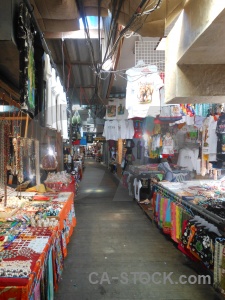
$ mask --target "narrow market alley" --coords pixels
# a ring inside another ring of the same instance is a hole
[[[143,212],[135,201],[129,196],[127,191],[118,180],[107,168],[91,159],[87,159],[85,163],[86,167],[84,173],[75,202],[75,208],[77,220],[77,225],[68,246],[68,255],[65,261],[64,269],[58,291],[55,295],[56,300],[66,299],[71,300],[77,299],[82,300],[97,300],[136,299],[140,300],[155,299],[159,300],[192,299],[199,300],[206,299],[210,300],[223,299],[222,294],[217,294],[211,285],[203,283],[190,262],[183,255],[160,231],[157,227]],[[198,278],[201,282],[193,284]]]

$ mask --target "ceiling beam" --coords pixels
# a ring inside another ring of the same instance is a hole
[[[0,99],[6,102],[11,106],[12,106],[16,107],[20,109],[21,108],[20,103],[19,103],[12,99],[9,95],[4,92],[0,91]]]
[[[75,65],[92,65],[94,64],[90,61],[88,62],[80,61],[72,61],[74,62],[70,62],[70,65],[74,66]],[[55,62],[56,65],[63,65],[63,63],[61,62]],[[95,62],[96,65],[98,62]]]
[[[66,64],[67,62],[68,71],[69,73],[69,68],[71,65],[71,63],[67,47],[65,42],[63,41],[62,40],[63,46],[63,51],[65,56]],[[73,82],[74,85],[75,83],[75,78],[73,73],[71,69],[70,72],[70,76],[72,77],[68,79]],[[65,85],[68,90],[70,86],[70,83],[68,82],[64,82],[64,87]],[[65,78],[64,79],[65,81]]]
[[[92,86],[76,86],[74,87],[79,89],[80,88],[87,89],[91,89],[95,88],[95,85],[90,85]]]
[[[12,97],[16,100],[18,100],[19,102],[20,96],[19,92],[17,92],[7,84],[0,79],[0,88],[1,88],[6,92]]]

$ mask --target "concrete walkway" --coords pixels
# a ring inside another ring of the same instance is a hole
[[[177,250],[173,243],[164,236],[155,225],[147,217],[133,199],[128,196],[128,192],[110,172],[100,164],[87,159],[84,164],[86,166],[75,203],[75,208],[77,219],[77,225],[68,247],[68,255],[66,259],[62,276],[58,291],[55,295],[55,300],[130,300],[134,299],[143,300],[153,299],[158,300],[173,300],[177,299],[188,300],[212,300],[225,299],[208,284],[191,284],[198,279],[198,274],[193,270],[192,266],[179,250]],[[179,283],[179,279],[188,282],[184,284]]]

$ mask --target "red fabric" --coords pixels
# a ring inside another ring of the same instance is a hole
[[[40,278],[41,273],[42,271],[42,267],[46,258],[46,255],[50,247],[50,246],[53,242],[55,231],[52,231],[52,235],[49,238],[49,240],[41,254],[39,254],[31,256],[32,263],[31,264],[31,268],[32,272],[29,277],[28,279],[22,278],[1,278],[0,283],[0,290],[1,300],[7,300],[13,298],[11,299],[18,300],[25,300],[29,299],[29,296],[34,286],[34,281],[36,278]],[[16,257],[16,260],[23,259],[23,257]]]
[[[60,212],[59,217],[59,229],[61,232],[64,228],[64,220],[66,220],[68,215],[71,211],[72,207],[74,204],[74,194],[72,193],[71,192],[67,202],[65,202],[64,206]],[[67,255],[67,250],[66,245],[69,243],[70,237],[72,234],[73,233],[73,229],[76,225],[76,219],[77,218],[73,217],[72,222],[72,226],[70,226],[70,229],[69,234],[66,238],[66,244],[64,248],[63,246],[63,254],[65,258]]]

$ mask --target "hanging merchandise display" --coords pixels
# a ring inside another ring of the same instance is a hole
[[[119,139],[132,139],[134,136],[134,129],[133,120],[114,120],[110,121],[108,119],[105,123],[103,133],[103,138],[104,136],[106,140],[113,140],[117,141]]]
[[[111,120],[115,119],[119,120],[123,119],[123,120],[127,119],[128,115],[128,112],[125,106],[125,99],[116,99],[112,100],[109,100],[109,102],[107,106],[106,107],[106,112],[105,119],[107,120]]]
[[[7,170],[10,156],[9,153],[10,146],[9,143],[10,123],[6,121],[0,121],[0,150],[2,154],[0,160],[0,190],[1,188],[4,192],[4,204],[6,207],[7,201]]]
[[[75,145],[80,145],[80,141],[82,137],[83,134],[82,129],[81,122],[81,118],[79,113],[76,109],[72,117],[71,124],[71,136],[72,144]]]
[[[113,101],[111,101],[110,100],[110,104],[107,105],[106,110],[106,119],[116,119],[117,115],[117,104],[115,103],[111,103]]]
[[[182,115],[180,105],[178,104],[174,104],[176,105],[171,105],[163,106],[161,107],[161,111],[159,116],[159,120],[162,121],[171,123],[177,121],[178,121],[182,119]]]
[[[51,127],[52,123],[52,119],[51,108],[52,104],[51,97],[51,87],[52,69],[50,61],[50,58],[48,54],[44,53],[44,86],[45,90],[44,92],[45,100],[42,109],[46,109],[43,111],[47,113],[43,116],[43,120],[45,116],[45,121],[43,125],[43,126],[50,127]]]
[[[16,177],[19,183],[21,183],[25,180],[36,180],[40,180],[39,165],[38,160],[39,162],[39,143],[33,139],[18,137],[14,137],[11,139],[12,147],[11,158],[8,167],[9,172],[10,170],[11,175]]]
[[[162,141],[162,155],[167,155],[169,156],[174,155],[174,142],[173,138],[170,133],[171,132],[168,132],[163,136]]]
[[[20,83],[20,93],[21,95],[20,100],[22,105],[22,109],[23,109],[34,115],[35,111],[35,73],[34,50],[34,36],[35,32],[34,27],[32,23],[31,16],[24,2],[21,2],[19,5],[18,31],[18,43],[20,54],[20,75],[19,79]]]
[[[157,66],[146,66],[144,67],[135,67],[130,69],[126,71],[127,77],[126,100],[126,107],[128,111],[128,117],[131,118],[137,117],[144,118],[147,116],[154,116],[154,117],[160,113],[160,97],[159,90],[164,84],[157,71]]]
[[[142,138],[143,132],[143,119],[139,118],[134,118],[133,120],[134,126],[133,124],[134,128],[134,138]]]
[[[72,125],[82,124],[81,123],[81,118],[79,113],[76,109],[72,117]]]
[[[118,140],[118,121],[116,120],[109,121],[109,120],[105,122],[103,133],[102,135],[107,139],[105,140]]]
[[[135,160],[135,156],[133,155],[133,151],[132,151],[135,146],[135,144],[133,140],[129,139],[127,140],[126,141],[125,146],[126,150],[125,155],[126,165],[131,165]]]
[[[41,165],[42,169],[46,170],[47,171],[51,171],[56,170],[58,163],[56,159],[56,157],[53,153],[49,153],[45,155],[42,159],[42,163]]]
[[[41,126],[56,130],[60,133],[64,141],[68,140],[68,123],[69,117],[67,114],[67,106],[66,95],[64,91],[60,81],[59,76],[57,76],[56,71],[51,65],[50,58],[48,54],[44,53],[43,57],[44,65],[44,78],[43,83],[44,89],[43,94],[43,100],[42,109],[40,115]]]
[[[142,157],[142,150],[143,148],[142,143],[143,142],[139,141],[137,143],[137,159],[141,159]]]
[[[225,160],[225,113],[222,113],[219,118],[217,122],[216,131],[218,140],[217,141],[217,164],[221,166],[222,166],[222,164]]]

